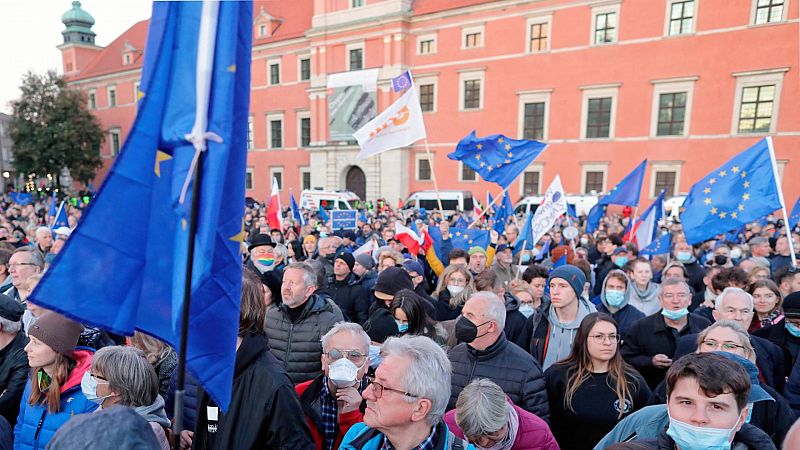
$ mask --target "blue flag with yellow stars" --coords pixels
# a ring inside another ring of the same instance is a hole
[[[639,255],[644,256],[652,256],[657,255],[666,254],[670,253],[671,245],[671,233],[666,233],[657,239],[653,240],[648,246],[644,248],[639,250]]]
[[[481,230],[473,228],[467,228],[453,227],[449,229],[449,237],[453,248],[460,248],[468,251],[471,247],[478,246],[485,249],[489,246],[491,241],[490,232],[487,230]],[[433,242],[433,247],[439,259],[443,261],[447,255],[441,253],[442,235],[439,227],[428,227],[428,232]]]
[[[226,411],[230,402],[235,363],[241,294],[244,199],[251,68],[252,2],[155,2],[148,30],[137,115],[129,135],[104,184],[81,221],[30,297],[38,304],[87,324],[127,336],[138,329],[179,348],[187,269],[189,239],[194,239],[186,361],[188,371],[197,379],[216,405]],[[199,181],[200,196],[196,212],[196,234],[189,235],[193,185]],[[196,149],[207,138],[199,179],[191,175]],[[210,80],[197,73],[210,73]]]
[[[539,141],[510,139],[501,134],[492,135],[482,138],[478,138],[474,130],[459,142],[454,152],[448,154],[448,158],[459,161],[471,168],[487,181],[496,183],[505,189],[515,180],[546,147],[547,145]]]
[[[645,159],[615,186],[610,192],[599,199],[597,204],[592,207],[587,217],[586,228],[586,233],[593,233],[597,228],[601,220],[605,216],[606,205],[613,205],[638,206],[641,189],[647,164],[647,160]]]
[[[773,165],[774,158],[770,144],[767,138],[761,140],[751,147],[737,155],[693,185],[684,203],[680,217],[687,243],[696,244],[755,220],[759,219],[783,207]]]
[[[793,230],[797,225],[800,221],[800,196],[794,205],[788,218],[789,224],[789,230]]]

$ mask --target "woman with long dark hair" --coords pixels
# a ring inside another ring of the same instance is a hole
[[[612,317],[604,313],[591,313],[582,320],[576,335],[570,356],[547,369],[545,376],[550,408],[551,429],[561,448],[573,450],[592,449],[594,445],[622,419],[633,412],[647,405],[651,392],[642,376],[631,366],[625,362],[619,352],[620,337],[617,324]]]
[[[420,335],[428,337],[441,345],[445,345],[446,339],[443,335],[443,330],[438,330],[435,322],[428,316],[423,305],[423,299],[413,291],[408,289],[403,289],[396,294],[389,307],[391,313],[394,318],[399,330],[403,334],[416,335]]]

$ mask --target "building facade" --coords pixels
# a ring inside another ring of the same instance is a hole
[[[413,191],[432,189],[434,173],[440,189],[470,190],[479,200],[501,191],[496,185],[482,181],[471,169],[447,158],[460,139],[476,129],[478,136],[501,133],[511,137],[543,140],[550,146],[509,189],[513,200],[542,192],[557,173],[569,193],[606,192],[644,158],[650,160],[641,197],[649,200],[664,188],[669,196],[687,192],[693,183],[734,155],[765,136],[772,136],[786,201],[791,205],[800,193],[800,178],[783,175],[800,171],[800,102],[798,0],[303,0],[291,1],[255,1],[247,193],[258,200],[266,200],[273,176],[279,180],[285,205],[289,194],[306,188],[349,189],[366,199],[385,198],[393,204]],[[101,153],[106,161],[101,177],[121,147],[135,116],[147,21],[136,24],[104,48],[95,46],[87,19],[74,12],[65,20],[64,71],[71,86],[83,90],[108,134]],[[373,79],[362,87],[366,108],[380,112],[401,95],[391,91],[391,78],[411,69],[425,118],[428,140],[364,160],[355,160],[358,148],[351,139],[335,138],[334,123],[355,119],[338,117],[337,79]]]

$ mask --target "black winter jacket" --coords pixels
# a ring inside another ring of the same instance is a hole
[[[265,326],[271,352],[278,360],[282,361],[285,369],[293,383],[297,384],[314,378],[322,372],[321,360],[322,348],[320,338],[337,323],[344,320],[342,313],[336,304],[325,296],[313,293],[306,302],[303,311],[293,324],[289,315],[287,306],[283,303],[278,306],[274,305],[267,311],[266,326]]]
[[[313,449],[314,445],[294,387],[276,358],[270,353],[266,338],[263,334],[251,334],[244,337],[236,356],[232,395],[229,408],[224,414],[219,410],[219,421],[208,421],[208,407],[216,406],[206,392],[202,394],[192,449],[198,450]]]
[[[367,320],[369,307],[368,293],[359,282],[358,278],[354,274],[350,273],[343,281],[337,281],[334,276],[328,277],[328,286],[326,291],[340,309],[345,320],[362,324]]]
[[[785,327],[785,317],[772,326],[768,326],[758,330],[753,335],[767,339],[776,345],[782,350],[784,361],[784,367],[788,369],[794,367],[800,353],[800,339],[790,334]]]
[[[505,292],[504,298],[506,309],[506,320],[504,330],[508,340],[516,344],[523,349],[527,349],[529,347],[531,331],[529,320],[523,314],[519,312],[520,301],[513,295],[509,292]]]
[[[476,350],[464,343],[459,344],[451,349],[448,354],[453,370],[451,380],[452,387],[448,410],[454,408],[459,394],[472,380],[479,378],[487,378],[498,384],[509,397],[514,404],[536,415],[545,421],[549,421],[549,407],[544,376],[539,362],[517,345],[507,340],[505,334],[501,334],[496,343],[484,350]]]
[[[28,379],[29,371],[28,358],[23,348],[28,344],[28,339],[23,331],[20,331],[10,343],[0,351],[0,415],[8,421],[12,428],[16,422],[25,385]]]

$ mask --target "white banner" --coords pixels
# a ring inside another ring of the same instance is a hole
[[[407,146],[426,137],[426,133],[418,97],[414,86],[412,86],[396,101],[380,114],[354,133],[353,135],[357,140],[361,149],[356,159],[363,159],[393,149]]]
[[[531,225],[534,244],[553,227],[557,219],[567,211],[567,206],[566,197],[558,174],[551,183],[546,192],[542,203],[537,209],[532,219],[532,225]]]

